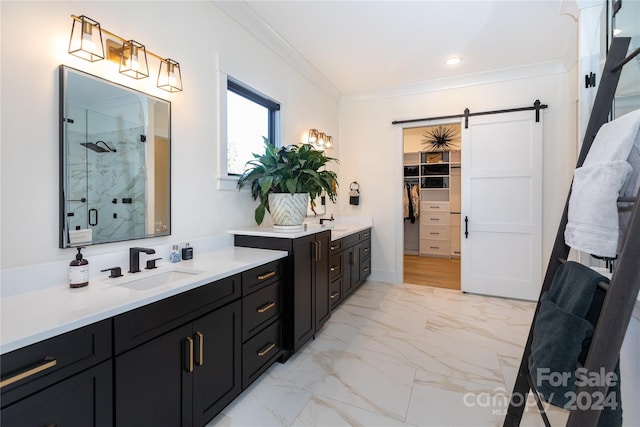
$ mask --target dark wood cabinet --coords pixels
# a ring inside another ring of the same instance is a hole
[[[240,371],[240,326],[240,300],[227,305],[116,357],[115,366],[116,426],[162,425],[185,426],[203,426],[241,392]]]
[[[363,283],[370,274],[371,264],[371,229],[367,229],[362,231],[331,242],[331,261],[330,265],[331,279],[331,306],[333,310],[360,285]]]
[[[3,408],[1,412],[1,426],[6,427],[45,426],[86,427],[108,427],[113,425],[112,412],[112,376],[111,361],[109,360],[57,383],[13,404]]]
[[[111,323],[109,319],[60,335],[2,355],[0,362],[2,373],[2,401],[1,422],[3,426],[59,425],[82,426],[103,426],[112,425],[112,389],[111,366],[112,349],[111,338]]]
[[[282,329],[283,337],[283,348],[288,352],[287,357],[297,351],[320,330],[331,314],[331,306],[329,274],[330,231],[326,230],[313,234],[296,238],[283,238],[239,235],[235,235],[235,245],[239,246],[270,249],[286,250],[289,254],[285,262],[285,277],[282,294],[283,300]]]

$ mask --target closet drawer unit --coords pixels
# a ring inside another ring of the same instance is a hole
[[[268,322],[280,316],[281,312],[281,281],[278,281],[247,296],[242,299],[242,337],[243,341],[247,340],[253,334],[261,328]]]
[[[421,239],[420,244],[420,254],[423,255],[450,256],[450,242],[442,240]]]
[[[252,382],[280,356],[282,347],[281,321],[276,321],[243,345],[242,350],[242,388],[245,388]]]
[[[276,280],[280,279],[282,272],[282,260],[278,260],[249,270],[242,273],[242,292],[244,296],[263,287]]]
[[[420,238],[424,240],[424,239],[433,240],[441,240],[450,241],[450,234],[451,230],[450,227],[428,226],[420,226]]]
[[[450,213],[450,206],[449,202],[442,202],[438,201],[438,202],[434,201],[430,202],[426,201],[422,201],[420,205],[421,211],[423,214],[428,213],[432,213],[443,212]]]
[[[423,212],[420,216],[420,226],[437,226],[448,227],[450,224],[450,216],[449,212]]]
[[[342,266],[344,253],[340,252],[332,255],[330,257],[329,272],[330,270],[330,281],[334,280],[342,275]]]

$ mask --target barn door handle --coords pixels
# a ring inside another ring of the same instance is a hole
[[[464,235],[465,233],[465,238],[468,238],[468,218],[466,215],[464,220],[465,224],[465,230]]]

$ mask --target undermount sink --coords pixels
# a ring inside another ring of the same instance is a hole
[[[166,285],[203,273],[205,271],[185,268],[174,268],[174,269],[149,273],[140,273],[145,275],[139,278],[134,277],[116,285],[118,286],[133,290],[143,291]]]

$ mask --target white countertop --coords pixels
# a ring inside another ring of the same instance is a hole
[[[346,236],[372,227],[372,222],[371,218],[363,217],[339,217],[332,221],[327,221],[322,227],[319,223],[319,219],[315,219],[314,222],[305,222],[303,229],[298,231],[284,231],[276,230],[270,226],[255,226],[228,230],[229,234],[240,235],[281,238],[295,239],[327,230],[331,230],[331,240],[334,241]]]
[[[111,279],[103,272],[103,276],[91,278],[88,287],[72,289],[66,283],[1,297],[0,302],[0,355],[37,342],[111,317],[215,281],[287,256],[287,251],[280,251],[227,246],[204,253],[197,253],[192,260],[172,264],[167,261],[159,261],[157,270],[135,273],[135,278],[143,278],[145,274],[150,275],[170,270],[174,267],[201,270],[201,273],[147,290],[133,290],[117,285],[123,281],[132,278],[133,274],[125,273],[125,278]]]

